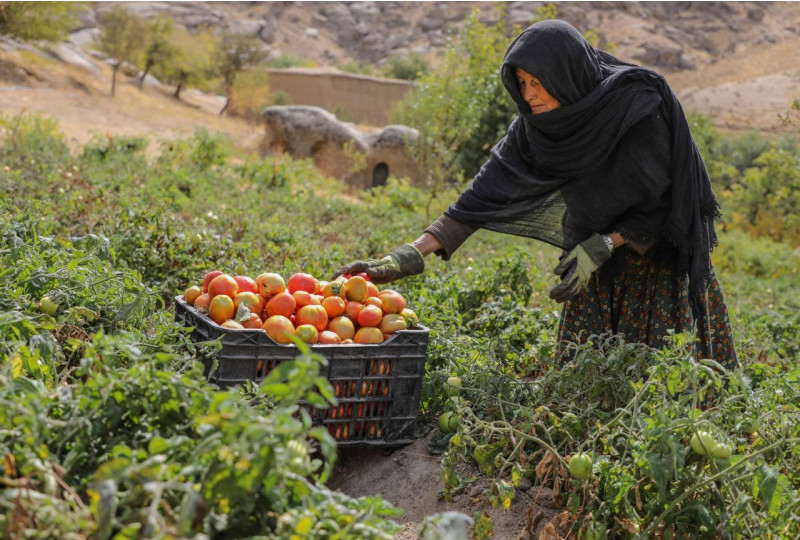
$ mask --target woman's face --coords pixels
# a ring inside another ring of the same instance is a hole
[[[525,102],[529,104],[534,115],[550,111],[561,107],[561,104],[547,92],[538,79],[517,66],[515,70],[520,93]]]

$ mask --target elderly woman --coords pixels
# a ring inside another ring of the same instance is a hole
[[[660,74],[620,60],[591,46],[576,29],[563,21],[550,20],[534,24],[517,37],[509,47],[501,69],[502,81],[520,111],[473,181],[460,197],[412,243],[403,245],[381,260],[356,261],[340,269],[337,274],[365,271],[375,282],[387,282],[424,271],[424,256],[434,252],[446,260],[478,228],[538,239],[565,250],[554,272],[561,280],[550,292],[551,298],[564,303],[559,329],[559,339],[573,342],[587,339],[588,335],[610,332],[660,349],[669,332],[697,331],[697,354],[731,368],[737,364],[726,306],[710,262],[710,250],[716,243],[713,219],[718,216],[718,208],[704,164],[695,145],[680,104]]]

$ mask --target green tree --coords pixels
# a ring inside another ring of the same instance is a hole
[[[85,8],[82,2],[31,2],[27,1],[13,2],[0,2],[0,35],[7,35],[18,39],[59,41],[66,39],[70,28],[74,25],[78,15]]]
[[[147,28],[146,22],[141,18],[131,13],[124,7],[120,5],[114,5],[110,10],[100,15],[99,24],[101,31],[97,45],[99,49],[109,55],[113,60],[111,95],[115,95],[117,73],[122,62],[137,63],[144,50]]]
[[[218,114],[222,115],[227,110],[232,98],[232,93],[236,76],[248,68],[264,62],[267,56],[260,41],[253,36],[228,32],[221,36],[214,57],[216,72],[221,76],[226,98],[225,104]]]
[[[172,35],[175,29],[174,21],[171,17],[160,15],[150,23],[147,38],[147,43],[143,54],[144,68],[139,81],[139,86],[141,88],[147,75],[154,65],[170,63],[176,54],[176,51],[171,40]]]
[[[391,113],[392,121],[412,126],[419,131],[419,138],[411,147],[411,152],[423,170],[428,171],[431,197],[425,210],[429,212],[430,203],[447,183],[463,181],[465,174],[472,175],[486,158],[488,149],[505,131],[516,111],[502,84],[499,70],[508,42],[505,13],[501,6],[496,24],[488,26],[479,22],[477,10],[472,13],[458,39],[444,53],[442,61],[435,71],[420,78],[417,86]]]
[[[170,39],[170,45],[175,51],[170,61],[162,65],[154,65],[153,70],[157,77],[175,86],[174,98],[180,99],[181,91],[187,86],[199,86],[205,88],[214,71],[214,57],[217,46],[217,40],[208,29],[192,34],[181,28],[176,28]]]

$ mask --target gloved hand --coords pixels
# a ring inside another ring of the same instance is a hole
[[[354,274],[365,272],[375,284],[387,283],[405,277],[418,274],[424,272],[424,258],[418,249],[410,244],[404,244],[381,259],[369,259],[365,261],[355,261],[339,269],[332,277],[332,280],[343,274]]]
[[[559,302],[564,302],[585,289],[593,273],[612,257],[613,252],[601,235],[595,233],[587,239],[582,242],[564,256],[553,272],[562,278],[562,282],[550,290],[549,297]]]

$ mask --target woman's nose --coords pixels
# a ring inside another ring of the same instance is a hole
[[[530,86],[526,86],[523,91],[523,99],[528,103],[529,103],[533,100],[535,93],[531,87]]]

